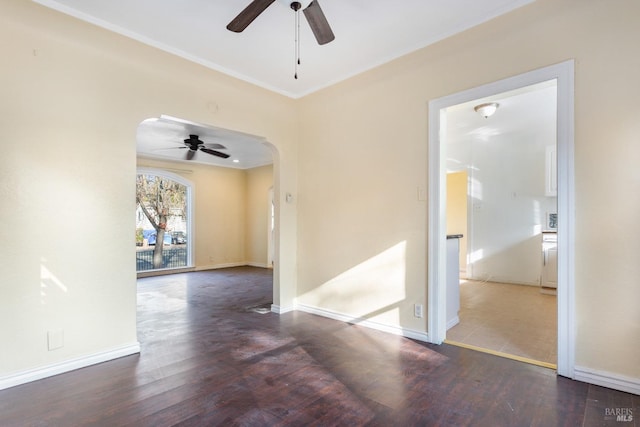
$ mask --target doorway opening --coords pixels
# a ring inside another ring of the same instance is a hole
[[[447,236],[459,235],[459,300],[455,310],[447,313],[447,342],[483,350],[552,368],[556,367],[557,309],[555,290],[557,271],[552,271],[551,242],[558,228],[547,220],[557,215],[557,194],[549,189],[556,166],[547,161],[556,150],[557,90],[555,79],[537,84],[446,108],[446,128],[444,133],[447,146],[446,173],[446,212]],[[476,113],[477,107],[488,104],[499,107],[491,117]]]
[[[447,257],[447,162],[450,157],[450,148],[447,142],[448,118],[447,109],[458,105],[494,97],[507,92],[521,91],[530,86],[552,81],[557,87],[557,127],[555,131],[557,144],[557,213],[544,199],[539,202],[535,216],[542,219],[537,226],[532,222],[527,233],[538,236],[534,239],[527,239],[519,250],[536,246],[539,235],[549,218],[553,218],[557,226],[558,269],[557,274],[557,370],[560,375],[573,377],[574,355],[574,275],[573,271],[574,233],[573,131],[573,61],[563,63],[540,69],[429,102],[429,217],[428,328],[430,341],[439,344],[447,338],[447,283],[460,284],[457,277],[451,278],[446,266],[453,256]],[[478,233],[482,230],[466,230],[470,238],[468,254],[465,274],[487,282],[491,279],[498,281],[514,281],[517,275],[503,259],[492,252],[496,246],[495,239],[491,247],[491,231],[489,238]],[[510,220],[503,212],[486,209],[489,201],[482,198],[489,196],[472,174],[481,173],[471,168],[470,186],[472,192],[467,212],[480,217],[486,213],[489,221],[493,220],[494,225],[506,228],[505,223]],[[519,189],[515,192],[506,186],[498,195],[516,203],[526,199]],[[533,284],[540,276],[527,274],[522,285]],[[490,139],[492,130],[487,125],[479,135]],[[488,269],[492,262],[503,266],[494,273]],[[490,246],[480,247],[476,239],[488,241]],[[507,171],[513,165],[507,164],[497,167]],[[530,270],[540,266],[530,261]],[[491,154],[491,149],[486,149],[481,155]],[[506,204],[505,200],[496,200],[496,204]],[[519,233],[512,230],[506,236]],[[539,180],[544,183],[544,172]],[[503,150],[511,149],[507,145]]]
[[[273,227],[271,242],[268,230],[272,230],[270,218],[276,215],[279,205],[272,206],[270,192],[277,180],[277,149],[261,137],[163,115],[158,118],[147,119],[139,125],[137,135],[137,158],[138,168],[152,169],[174,177],[190,191],[189,200],[193,206],[187,228],[184,232],[186,245],[190,249],[188,263],[169,270],[167,266],[161,271],[138,274],[140,278],[149,275],[188,272],[249,266],[265,268],[272,276],[272,302],[279,301],[278,272],[271,264],[270,258],[276,258],[269,248],[277,248],[278,232],[277,227]],[[169,230],[169,220],[157,222],[155,229]],[[183,243],[171,242],[164,249],[178,247]],[[277,201],[277,188],[273,198]],[[157,204],[157,197],[152,204]]]

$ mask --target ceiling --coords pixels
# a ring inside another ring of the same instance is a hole
[[[471,145],[480,142],[496,141],[505,137],[514,142],[536,140],[540,132],[556,125],[557,109],[557,83],[554,79],[529,86],[452,106],[446,109],[446,140],[448,147],[446,167],[448,172],[452,172],[464,170],[473,165]],[[475,106],[489,102],[496,102],[500,106],[492,116],[485,118],[474,110]],[[538,142],[548,146],[551,142],[542,140]]]
[[[557,86],[555,79],[537,84],[452,106],[446,109],[446,119],[447,127],[446,140],[450,148],[446,165],[448,172],[466,170],[472,163],[470,145],[478,141],[487,141],[507,135],[513,141],[531,140],[531,135],[554,124],[556,119]],[[137,136],[137,150],[139,155],[150,158],[183,162],[192,162],[241,169],[248,169],[272,163],[272,152],[264,139],[256,136],[187,121],[169,116],[162,116],[159,118],[149,119],[139,124]],[[214,148],[231,156],[225,159],[198,151],[190,161],[186,159],[188,150],[183,140],[190,135],[196,135],[206,144],[222,144],[224,148]],[[499,106],[495,114],[487,119],[474,111],[474,106],[487,102],[496,102]]]
[[[318,45],[305,19],[301,16],[300,49],[301,64],[298,69],[298,79],[294,79],[295,61],[295,13],[290,9],[288,0],[277,0],[241,33],[227,31],[226,25],[252,1],[245,0],[33,0],[41,4],[230,75],[293,98],[298,98],[438,41],[534,1],[524,0],[318,0],[336,36],[335,40],[323,46]]]
[[[401,2],[386,0],[318,0],[335,34],[335,40],[323,46],[318,45],[303,14],[300,28],[300,51],[301,63],[298,69],[298,79],[294,79],[295,65],[295,15],[289,6],[290,0],[276,0],[241,33],[233,33],[226,29],[227,24],[249,4],[252,0],[32,0],[38,3],[208,67],[292,98],[298,98],[438,41],[534,1],[529,0],[405,0]],[[222,144],[231,157],[224,159],[198,151],[191,162],[242,169],[246,169],[272,163],[272,153],[262,138],[166,116],[142,122],[138,130],[137,153],[144,157],[186,162],[186,148],[183,142],[190,134],[198,135],[205,144]],[[531,109],[515,108],[518,101],[499,99],[502,107],[490,122],[494,132],[505,132],[499,128],[526,119],[535,126]],[[459,126],[459,134],[450,136],[451,140],[486,129],[489,122],[474,113],[471,105],[448,111]],[[516,119],[516,111],[523,115]]]
[[[140,124],[137,131],[137,151],[140,156],[155,159],[184,162],[190,162],[239,169],[248,169],[263,166],[273,163],[272,151],[262,138],[256,136],[196,123],[164,115],[158,118],[147,119]],[[202,142],[217,151],[229,154],[229,158],[225,159],[200,151],[196,152],[191,160],[187,160],[186,156],[189,151],[184,141],[190,135],[197,135]],[[221,144],[224,148],[214,145]]]

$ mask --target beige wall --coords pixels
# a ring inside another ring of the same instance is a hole
[[[139,167],[147,167],[170,171],[191,182],[194,189],[194,233],[192,233],[195,269],[204,269],[247,264],[267,267],[267,240],[268,196],[269,188],[273,186],[273,165],[244,170],[211,166],[194,163],[167,162],[143,158],[139,158],[137,163]]]
[[[575,62],[576,300],[576,365],[636,379],[640,378],[640,333],[639,286],[640,220],[640,173],[637,164],[640,154],[637,137],[640,133],[640,86],[636,81],[640,71],[640,57],[638,53],[640,2],[629,0],[610,2],[591,0],[539,0],[516,11],[300,100],[301,128],[299,200],[299,301],[303,304],[353,316],[362,316],[396,324],[402,328],[426,331],[426,319],[413,318],[413,303],[426,304],[426,247],[427,203],[416,198],[416,188],[427,184],[428,101],[573,58]]]
[[[462,234],[463,238],[459,239],[460,246],[459,253],[459,266],[461,272],[466,272],[467,264],[467,243],[468,239],[467,224],[467,208],[468,176],[467,172],[447,173],[447,188],[446,186],[447,196],[446,206],[447,212],[446,218],[447,228],[447,234]]]
[[[22,373],[136,344],[136,275],[133,255],[135,218],[136,129],[143,120],[164,114],[262,136],[275,146],[275,185],[293,193],[297,192],[295,101],[212,71],[45,8],[28,1],[0,0],[0,37],[2,44],[0,115],[2,154],[0,158],[1,240],[12,244],[0,246],[0,383]],[[275,303],[291,307],[295,288],[296,206],[277,202],[281,235],[279,263],[275,268]],[[64,330],[64,348],[47,351],[48,330]],[[242,251],[221,255],[211,246],[202,253],[222,262],[239,258]],[[243,224],[236,227],[240,248],[245,244]],[[207,107],[211,102],[219,105],[216,112]],[[223,223],[230,218],[215,218]]]

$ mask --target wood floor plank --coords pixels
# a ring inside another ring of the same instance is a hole
[[[640,397],[559,377],[552,370],[449,345],[436,346],[300,312],[259,314],[250,308],[271,303],[272,281],[271,270],[249,267],[244,267],[139,279],[138,288],[138,329],[142,353],[0,391],[0,426],[276,426],[440,426],[576,426],[607,425],[606,408],[630,408],[636,416],[640,415]]]

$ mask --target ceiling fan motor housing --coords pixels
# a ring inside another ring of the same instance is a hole
[[[208,147],[204,145],[204,142],[199,139],[198,135],[191,134],[188,138],[184,140],[185,145],[189,148],[186,158],[188,160],[192,160],[198,150],[208,154],[223,158],[229,158],[230,155],[213,149]],[[214,144],[215,148],[224,149],[227,148],[220,144]]]
[[[290,0],[280,0],[280,2],[289,5],[289,7],[295,11],[307,8],[313,0],[299,1],[295,1],[291,2]]]
[[[185,144],[189,145],[189,149],[193,151],[197,151],[200,145],[204,143],[199,139],[198,135],[189,135],[189,138],[184,140]]]

